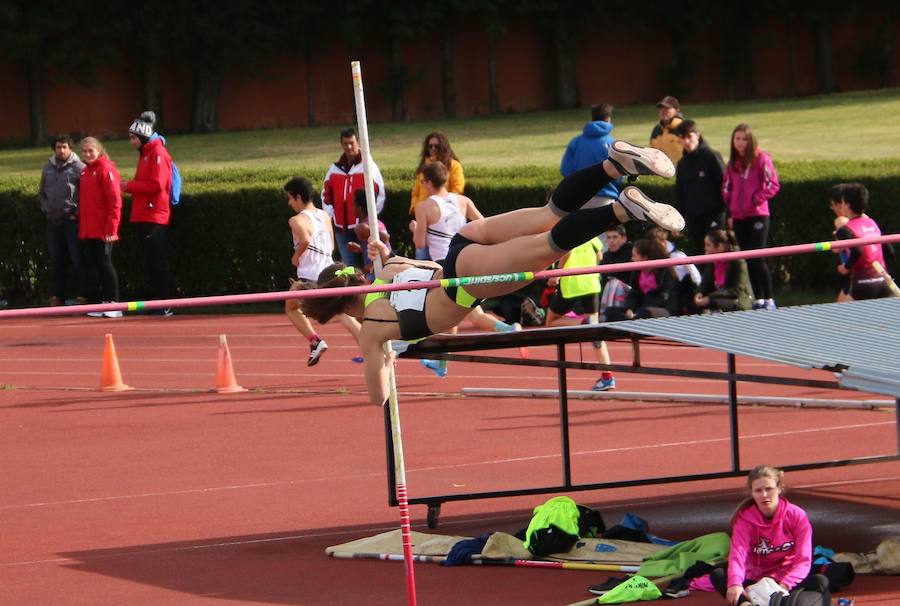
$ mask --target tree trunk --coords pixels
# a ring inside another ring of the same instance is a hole
[[[441,41],[442,61],[442,83],[443,113],[445,118],[456,118],[455,105],[456,101],[455,92],[454,64],[453,59],[453,37],[452,28],[446,26],[442,31]]]
[[[45,100],[43,87],[44,83],[43,76],[44,72],[38,51],[34,51],[28,54],[27,63],[27,82],[29,115],[30,137],[31,143],[36,146],[43,146],[49,143],[46,126]]]
[[[197,67],[195,72],[191,124],[191,131],[196,133],[213,132],[218,131],[220,79],[217,70],[213,68]]]
[[[488,31],[487,45],[488,55],[488,74],[489,96],[489,111],[493,114],[500,113],[500,107],[498,86],[497,73],[497,34],[493,31]]]
[[[557,105],[558,109],[568,109],[578,107],[580,103],[580,97],[577,78],[577,66],[575,54],[575,35],[569,24],[567,15],[561,9],[557,14],[554,26],[554,44],[556,71]]]
[[[307,122],[309,127],[316,126],[316,119],[314,103],[312,69],[312,52],[311,45],[306,45],[304,49],[304,54],[306,69],[306,89],[307,111]]]
[[[795,95],[797,91],[796,81],[797,75],[797,61],[796,38],[796,17],[793,10],[788,9],[785,13],[785,18],[784,22],[785,28],[785,35],[787,47],[787,62],[788,70],[787,79],[785,86],[784,95],[789,97]]]
[[[401,61],[400,45],[392,36],[390,44],[390,68],[391,78],[393,79],[391,95],[392,109],[392,120],[395,122],[402,122],[404,118],[405,112],[404,100],[405,84],[403,81],[404,70]]]
[[[155,113],[156,117],[155,129],[159,132],[164,131],[164,118],[162,110],[161,97],[161,87],[160,78],[159,57],[154,54],[147,54],[144,59],[143,64],[143,76],[142,83],[141,110],[151,110]]]
[[[836,89],[833,67],[832,32],[832,25],[828,13],[821,12],[813,17],[815,37],[816,63],[816,69],[819,91],[824,94],[833,93]]]

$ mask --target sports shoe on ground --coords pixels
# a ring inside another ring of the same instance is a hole
[[[764,309],[770,310],[774,310],[778,309],[773,299],[767,299],[764,305]]]
[[[675,168],[671,160],[663,151],[653,148],[639,147],[623,141],[615,141],[610,148],[608,158],[622,174],[630,176],[649,175],[655,175],[667,178],[674,176]]]
[[[307,366],[313,366],[317,364],[324,353],[328,348],[327,344],[322,338],[317,341],[310,344],[310,354],[307,362]]]
[[[616,385],[615,377],[611,377],[608,379],[599,378],[591,389],[593,391],[606,391],[610,390],[615,389]]]
[[[627,577],[611,577],[601,584],[596,584],[588,587],[589,592],[596,595],[602,595],[610,591],[627,580]]]
[[[522,319],[522,323],[529,326],[542,326],[544,322],[543,311],[530,297],[525,297],[522,301],[520,308]]]
[[[689,596],[690,592],[688,589],[667,589],[663,591],[663,595],[669,598],[683,598]]]
[[[755,310],[760,309],[765,309],[765,302],[763,301],[759,301],[761,302],[754,301],[751,306],[751,309]]]
[[[88,312],[86,316],[94,317],[119,318],[123,317],[123,312],[118,310],[111,310],[100,312],[98,311],[94,312]],[[104,301],[101,303],[105,304],[112,303],[109,301]]]
[[[442,378],[446,377],[447,373],[447,360],[439,360],[421,359],[420,362],[423,367],[433,372],[437,377]]]
[[[167,309],[158,309],[152,310],[147,314],[151,316],[168,317],[173,316],[174,312],[170,309],[166,308]]]
[[[685,221],[681,214],[672,206],[662,203],[655,202],[635,186],[626,186],[619,195],[618,201],[629,216],[635,220],[649,222],[671,232],[679,232],[684,230]]]

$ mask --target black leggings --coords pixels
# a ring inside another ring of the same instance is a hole
[[[141,243],[148,272],[150,287],[150,299],[164,299],[168,297],[168,281],[166,269],[166,238],[167,226],[153,223],[140,222],[135,224]]]
[[[818,591],[830,598],[828,578],[821,574],[813,574],[811,571],[808,576],[795,586],[791,591],[801,588],[811,590]],[[717,567],[710,574],[710,581],[717,591],[724,597],[727,591],[727,568]],[[738,605],[751,603],[749,599],[742,595],[738,601]],[[743,584],[745,588],[758,580],[745,580]]]
[[[733,219],[733,228],[736,238],[741,250],[752,250],[766,247],[770,225],[770,216],[757,216],[743,219]],[[765,260],[761,258],[747,259],[749,276],[754,294],[756,299],[771,299],[773,290],[771,274]]]
[[[99,273],[102,287],[102,301],[107,302],[115,302],[119,300],[119,290],[117,274],[111,260],[113,245],[100,239],[87,239],[84,241],[86,253],[86,256],[90,265]]]
[[[616,217],[613,204],[592,208],[581,208],[604,186],[613,181],[600,163],[577,171],[562,180],[555,190],[549,203],[551,210],[563,218],[550,230],[549,243],[554,250],[562,253],[569,251],[601,234],[609,228],[621,223]]]

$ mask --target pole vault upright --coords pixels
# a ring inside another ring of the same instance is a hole
[[[415,584],[410,520],[401,429],[395,371],[392,363],[389,368],[389,397],[388,402],[393,450],[394,470],[396,481],[396,497],[401,518],[401,531],[408,606],[415,606],[417,602]],[[352,61],[351,68],[360,142],[363,164],[365,189],[370,231],[371,237],[377,239],[379,235],[375,190],[372,177],[371,160],[361,68],[360,61]],[[379,254],[375,256],[374,265],[376,271],[382,269],[382,261]],[[391,355],[390,342],[384,344],[385,355]]]

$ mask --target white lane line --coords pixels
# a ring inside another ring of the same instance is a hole
[[[108,496],[79,499],[0,506],[0,510],[11,510],[99,502],[207,493],[291,485],[328,481],[346,481],[385,476],[382,471],[363,474],[354,474],[342,476],[328,476],[316,478],[233,485],[192,489]],[[682,447],[729,441],[729,437],[706,439],[602,449],[578,451],[571,452],[572,456],[586,456],[599,454],[622,453],[669,447]],[[562,457],[558,452],[550,454],[508,458],[485,461],[425,467],[410,467],[406,473],[416,473],[539,460],[556,459]],[[876,423],[865,423],[834,426],[830,427],[755,434],[740,437],[745,440],[789,436],[814,433],[836,432],[882,426],[894,425],[893,420]]]

